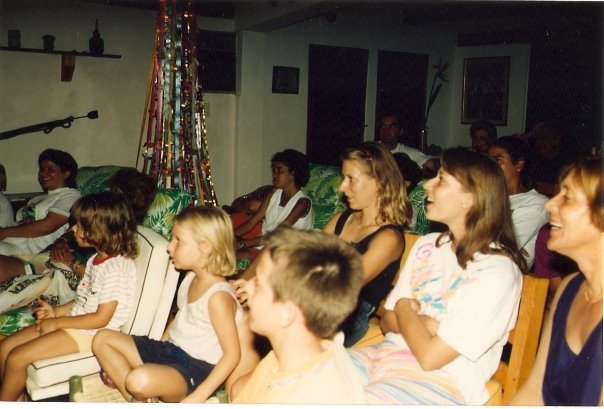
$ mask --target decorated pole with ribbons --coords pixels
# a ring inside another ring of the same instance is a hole
[[[159,0],[160,8],[158,14],[153,53],[153,59],[149,73],[149,88],[140,136],[141,154],[144,161],[142,171],[153,177],[160,188],[180,188],[192,194],[196,199],[198,205],[217,205],[217,201],[210,170],[210,162],[206,135],[205,118],[201,85],[198,80],[198,65],[196,51],[197,31],[195,18],[190,1],[183,2],[179,0]]]

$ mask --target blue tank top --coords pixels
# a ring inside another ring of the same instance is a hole
[[[560,298],[554,317],[550,344],[542,390],[544,405],[551,406],[569,405],[578,406],[595,406],[599,404],[603,381],[603,361],[602,357],[603,341],[602,319],[589,336],[579,355],[574,354],[569,347],[565,337],[567,321],[570,307],[584,278],[583,274],[579,274],[568,283],[568,284]]]

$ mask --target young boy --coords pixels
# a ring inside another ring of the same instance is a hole
[[[268,338],[273,349],[258,365],[252,373],[240,379],[234,387],[233,403],[346,404],[365,403],[362,385],[342,343],[342,333],[331,342],[339,326],[355,308],[362,285],[362,268],[360,256],[353,248],[335,236],[317,231],[304,231],[281,225],[265,238],[265,251],[260,253],[255,278],[246,284],[250,330]]]

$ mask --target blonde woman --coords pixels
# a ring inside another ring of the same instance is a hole
[[[400,266],[400,259],[405,248],[403,229],[408,223],[413,212],[405,192],[402,175],[391,153],[380,144],[372,142],[366,142],[358,147],[345,150],[342,155],[342,172],[344,179],[339,189],[347,199],[349,208],[343,212],[335,215],[325,226],[324,231],[338,236],[350,244],[362,254],[364,274],[364,286],[359,297],[357,308],[343,325],[346,346],[351,346],[361,339],[368,329],[368,321],[391,289],[394,278]]]

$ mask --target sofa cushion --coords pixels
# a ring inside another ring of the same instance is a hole
[[[0,314],[0,335],[4,336],[8,336],[22,328],[35,324],[35,318],[30,307],[27,306],[19,308]]]
[[[308,183],[302,189],[311,199],[313,204],[314,218],[314,223],[313,228],[317,230],[322,230],[325,225],[335,213],[342,211],[347,207],[343,199],[343,194],[338,190],[343,178],[338,167],[314,164],[310,164],[310,177]]]
[[[106,165],[104,166],[85,166],[79,168],[76,178],[76,184],[82,195],[86,195],[92,193],[96,193],[109,190],[109,180],[116,172],[125,167],[121,166]]]
[[[143,225],[150,228],[159,233],[167,239],[171,240],[171,231],[175,218],[183,209],[191,204],[193,196],[189,193],[180,189],[165,189],[159,188],[155,197],[148,210],[147,214],[144,219]]]
[[[159,188],[153,201],[143,221],[143,225],[150,228],[159,233],[167,239],[171,240],[171,229],[176,215],[191,203],[193,195],[180,189],[175,188],[169,189]],[[102,166],[86,166],[79,168],[76,180],[78,188],[83,195],[105,191],[109,190],[109,180],[118,170],[129,167],[109,165]]]

